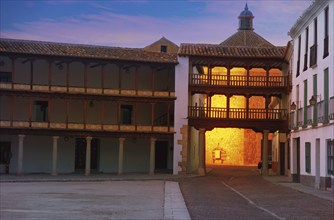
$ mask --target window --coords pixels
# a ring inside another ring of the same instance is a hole
[[[160,50],[160,52],[162,52],[166,53],[167,51],[167,46],[163,45],[161,45]]]
[[[132,120],[133,106],[131,105],[121,105],[121,124],[126,125],[130,125],[132,124]]]
[[[313,75],[313,96],[316,97],[317,97],[317,74]],[[315,106],[313,106],[313,124],[316,125],[317,125],[317,104],[318,100],[317,99]]]
[[[34,106],[35,118],[34,116],[35,121],[42,122],[44,122],[48,120],[48,102],[46,101],[35,101]]]
[[[305,47],[304,62],[304,67],[303,71],[307,70],[308,66],[307,67],[308,53],[308,49],[309,33],[309,29],[307,26],[306,30],[305,43]]]
[[[1,71],[0,74],[0,82],[12,82],[12,73],[10,72],[5,72]]]
[[[310,142],[306,142],[305,145],[305,172],[310,173],[311,171],[311,144]]]
[[[304,80],[304,99],[303,103],[304,101],[303,105],[304,103],[303,108],[303,117],[304,115],[303,122],[304,122],[303,124],[305,128],[307,125],[307,105],[308,101],[307,97],[308,99],[307,92],[308,94],[307,80]]]
[[[329,117],[329,71],[327,67],[324,71],[324,113],[323,111],[324,115],[324,123],[328,123]]]
[[[327,142],[327,164],[328,174],[330,174],[334,175],[334,140],[330,141],[329,139]]]
[[[328,17],[329,19],[328,15],[329,11],[328,5],[325,9],[325,13],[324,13],[325,18],[323,19],[325,19],[324,26],[325,24],[324,30],[325,28],[324,39],[324,51],[323,58],[327,57],[329,54],[329,22]]]
[[[299,36],[298,39],[298,51],[297,66],[296,76],[297,78],[300,74],[300,55],[301,51],[300,53],[301,49],[301,36]]]
[[[314,43],[312,47],[311,45],[310,52],[310,67],[315,66],[317,63],[317,18],[315,18],[314,21]]]

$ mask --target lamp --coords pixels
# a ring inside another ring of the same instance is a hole
[[[310,105],[314,105],[313,106],[317,104],[317,100],[318,96],[321,101],[321,95],[313,95],[309,101]]]
[[[59,64],[58,67],[59,70],[63,70],[63,68],[64,68],[62,64]]]
[[[295,111],[297,107],[295,103],[296,102],[293,102],[290,107],[291,110],[294,111]]]

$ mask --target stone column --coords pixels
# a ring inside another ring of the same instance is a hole
[[[57,174],[57,152],[58,144],[57,146],[58,142],[59,136],[54,136],[52,137],[53,139],[53,144],[52,159],[52,171],[51,175],[56,176]]]
[[[264,130],[263,132],[262,155],[262,174],[263,176],[267,176],[268,174],[268,135],[269,131],[268,130]]]
[[[149,175],[154,175],[155,165],[155,143],[157,139],[152,137],[150,140],[150,162],[149,171]]]
[[[123,162],[124,146],[125,138],[119,138],[119,148],[118,163],[118,175],[122,175],[123,173]]]
[[[18,162],[17,175],[23,175],[23,168],[22,170],[23,166],[23,140],[24,142],[25,135],[18,135],[19,139],[18,154]]]
[[[206,130],[202,128],[200,129],[199,130],[199,142],[198,155],[199,159],[198,164],[198,174],[201,176],[205,176],[206,174],[205,157],[205,134]]]
[[[86,155],[85,170],[85,174],[86,176],[90,175],[91,169],[91,145],[92,137],[88,136],[87,138],[86,136]]]

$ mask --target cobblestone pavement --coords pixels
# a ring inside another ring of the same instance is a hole
[[[272,183],[263,179],[259,174],[256,168],[250,167],[241,167],[215,166],[207,176],[180,180],[180,187],[189,212],[192,219],[254,219],[258,220],[267,219],[325,219],[334,220],[334,203],[308,194],[302,193],[296,190]]]

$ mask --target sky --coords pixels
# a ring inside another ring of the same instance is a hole
[[[82,0],[0,0],[0,38],[8,38],[57,42],[121,47],[142,48],[164,37],[179,45],[181,43],[194,43],[219,44],[237,31],[238,27],[238,16],[244,9],[247,1],[248,7],[255,17],[253,23],[254,31],[276,46],[285,46],[291,38],[287,34],[298,18],[312,2],[311,0],[103,0],[98,1]]]

